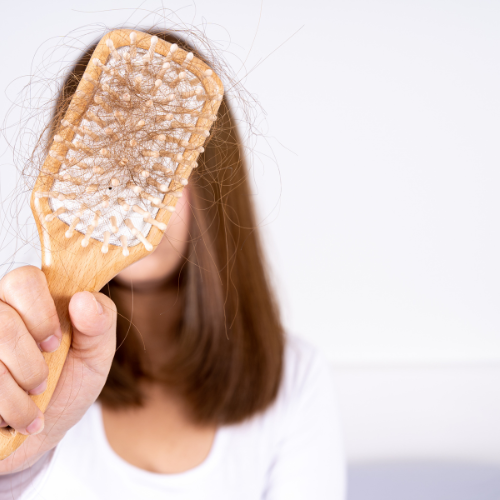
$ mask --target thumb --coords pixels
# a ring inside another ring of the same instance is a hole
[[[73,325],[73,334],[72,347],[73,355],[77,357],[92,370],[103,375],[107,376],[115,350],[116,342],[116,325],[117,313],[115,304],[110,298],[100,293],[79,292],[72,297],[69,306],[70,319]]]

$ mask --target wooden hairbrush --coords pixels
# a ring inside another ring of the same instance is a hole
[[[36,220],[42,248],[42,267],[59,316],[63,335],[59,348],[54,353],[43,353],[49,368],[48,384],[45,393],[31,397],[43,412],[47,408],[60,376],[71,342],[71,326],[68,310],[70,298],[78,291],[98,291],[123,269],[150,253],[160,242],[176,204],[201,152],[217,113],[223,94],[222,82],[204,62],[176,46],[148,34],[131,30],[115,30],[105,35],[98,44],[57,131],[35,185],[31,199],[31,207]],[[27,437],[11,429],[0,429],[0,459],[4,459],[17,449]]]

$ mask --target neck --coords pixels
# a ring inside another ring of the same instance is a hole
[[[143,284],[125,284],[112,282],[111,291],[111,297],[116,303],[119,313],[132,322],[132,328],[139,339],[144,351],[146,366],[154,372],[163,367],[173,346],[173,335],[180,319],[182,300],[176,278],[167,282],[159,282]]]

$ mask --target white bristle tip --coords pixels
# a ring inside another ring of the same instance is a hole
[[[172,44],[170,48],[170,53],[175,53],[178,49],[178,45],[176,44]]]

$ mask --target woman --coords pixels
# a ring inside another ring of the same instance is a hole
[[[240,141],[227,101],[222,102],[215,130],[162,241],[154,253],[124,270],[100,293],[75,293],[69,307],[74,335],[68,360],[48,410],[42,415],[27,395],[44,392],[48,371],[40,351],[50,352],[58,348],[61,333],[54,305],[42,272],[32,267],[18,268],[0,280],[0,412],[3,424],[31,436],[15,454],[0,464],[0,490],[6,498],[105,499],[258,499],[275,500],[344,498],[344,470],[329,370],[325,361],[307,344],[284,334],[263,263]],[[92,46],[76,65],[63,88],[51,126],[52,136],[94,50]],[[161,38],[191,50],[184,42],[169,34],[154,33]]]

